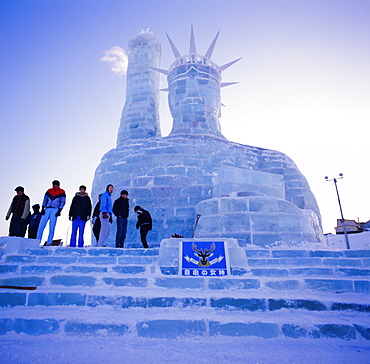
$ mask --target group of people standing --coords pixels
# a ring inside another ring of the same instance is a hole
[[[25,237],[28,224],[28,238],[38,239],[41,240],[43,232],[49,220],[49,234],[45,245],[52,245],[52,241],[54,234],[57,219],[65,205],[66,199],[66,195],[64,190],[60,188],[60,181],[54,180],[51,188],[46,191],[43,201],[41,212],[38,204],[32,206],[33,214],[30,213],[30,199],[24,192],[24,187],[18,186],[15,190],[17,193],[13,199],[6,215],[6,221],[12,216],[9,229],[9,236]],[[93,221],[93,233],[97,241],[96,246],[100,247],[104,247],[109,234],[110,225],[113,221],[113,213],[116,217],[117,228],[116,239],[116,248],[123,248],[127,232],[127,228],[129,213],[129,206],[128,191],[122,190],[119,198],[115,200],[113,204],[111,198],[114,188],[110,183],[106,188],[106,191],[99,196],[99,200],[94,209],[92,223]],[[86,191],[86,186],[81,185],[78,192],[74,195],[69,211],[69,218],[72,222],[72,229],[70,243],[70,247],[84,247],[84,231],[86,222],[90,220],[92,209],[91,199]],[[134,210],[137,214],[137,218],[136,228],[140,230],[141,241],[144,248],[148,248],[146,237],[148,233],[152,228],[152,219],[150,213],[139,206],[135,206]]]
[[[120,197],[115,200],[113,204],[111,197],[115,187],[111,184],[108,184],[104,193],[99,196],[99,201],[94,210],[94,218],[95,220],[93,230],[94,235],[97,241],[97,246],[104,247],[109,234],[109,224],[113,222],[113,215],[115,215],[117,224],[116,243],[116,248],[123,248],[127,232],[128,219],[129,215],[129,206],[128,191],[123,189],[120,193]],[[141,241],[144,248],[148,248],[148,246],[146,238],[148,233],[152,228],[152,219],[150,213],[141,207],[139,206],[135,206],[134,210],[137,214],[138,219],[135,227],[140,230]],[[98,221],[99,221],[100,233],[95,227]]]
[[[49,221],[49,235],[46,244],[51,246],[57,220],[60,215],[66,201],[66,195],[64,190],[60,188],[60,183],[56,179],[52,183],[53,187],[47,190],[44,196],[41,212],[40,209],[40,205],[38,204],[32,206],[33,214],[30,213],[30,199],[24,192],[24,187],[19,186],[14,190],[18,193],[13,198],[5,218],[7,221],[12,214],[9,230],[9,236],[25,237],[28,225],[28,238],[37,239],[42,240],[42,235],[48,221]]]

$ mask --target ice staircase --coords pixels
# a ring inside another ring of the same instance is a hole
[[[0,334],[19,333],[34,335],[131,335],[137,337],[164,338],[175,338],[195,336],[255,336],[268,339],[280,337],[293,338],[333,338],[349,340],[370,340],[370,250],[299,250],[257,249],[245,248],[248,264],[244,269],[235,269],[229,277],[183,277],[176,275],[176,271],[158,265],[159,246],[150,249],[132,248],[123,249],[107,248],[27,247],[22,248],[15,253],[6,249],[0,250],[0,285],[28,287],[38,287],[34,290],[0,289]]]

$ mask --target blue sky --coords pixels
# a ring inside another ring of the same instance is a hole
[[[67,194],[67,207],[59,220],[55,237],[65,238],[69,225],[67,218],[69,205],[79,185],[84,184],[91,190],[94,172],[103,154],[115,146],[120,117],[125,97],[125,77],[116,76],[107,64],[100,61],[105,51],[114,46],[127,47],[128,40],[143,29],[150,28],[162,44],[161,68],[168,68],[174,59],[164,32],[169,34],[181,53],[188,53],[191,22],[194,26],[198,53],[204,53],[220,28],[221,32],[212,59],[220,66],[239,57],[244,58],[223,73],[223,82],[239,81],[237,85],[222,89],[222,101],[226,106],[222,111],[221,126],[223,134],[231,141],[282,151],[293,159],[307,179],[318,201],[323,219],[324,232],[332,232],[339,214],[334,186],[324,180],[324,176],[334,177],[341,173],[345,174],[339,185],[345,218],[370,220],[369,162],[370,76],[370,2],[365,0],[298,0],[162,1],[32,0],[0,0],[0,171],[0,211],[5,216],[16,186],[23,185],[32,203],[41,203],[43,195],[53,179],[59,179]],[[172,127],[165,93],[162,93],[160,110],[162,134],[167,135]],[[8,224],[3,217],[0,221],[0,236],[8,234]],[[161,84],[167,87],[164,75]]]

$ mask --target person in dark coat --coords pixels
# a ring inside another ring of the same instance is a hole
[[[97,243],[99,239],[100,231],[101,227],[101,223],[99,215],[100,213],[100,200],[101,194],[98,195],[99,200],[95,206],[93,213],[93,217],[92,222],[93,226],[92,230]]]
[[[136,228],[139,229],[140,227],[140,233],[141,241],[143,245],[144,248],[148,248],[146,237],[149,231],[152,230],[152,219],[150,213],[146,210],[142,208],[139,206],[135,206],[134,210],[137,214],[138,220],[136,224]]]
[[[116,248],[124,248],[124,242],[126,237],[127,229],[127,222],[129,214],[129,204],[128,193],[126,190],[122,190],[119,198],[114,201],[113,208],[113,213],[117,219]]]
[[[86,192],[86,188],[83,184],[79,188],[79,192],[76,193],[72,201],[69,212],[69,218],[72,222],[72,230],[70,243],[70,247],[76,247],[76,243],[77,231],[79,235],[78,242],[78,247],[83,247],[84,243],[83,236],[86,222],[90,219],[92,207],[91,200]]]
[[[9,236],[24,237],[26,233],[29,215],[30,215],[30,200],[28,196],[24,194],[24,187],[19,186],[14,190],[18,193],[13,199],[6,215],[5,219],[8,220],[12,213],[12,216],[9,228]]]
[[[28,230],[28,238],[32,239],[36,239],[37,233],[41,218],[40,205],[38,204],[32,205],[33,213],[30,217],[30,220]]]

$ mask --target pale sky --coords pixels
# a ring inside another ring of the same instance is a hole
[[[181,53],[188,53],[191,22],[194,27],[198,54],[206,52],[217,31],[221,31],[212,59],[219,66],[240,57],[244,58],[223,73],[223,82],[240,82],[222,90],[222,117],[220,121],[223,134],[231,141],[280,151],[292,158],[307,179],[316,198],[322,215],[324,233],[332,232],[340,215],[334,186],[323,179],[326,175],[332,178],[343,172],[344,177],[338,184],[345,219],[370,220],[369,162],[370,80],[370,1],[366,0],[212,0],[144,0],[100,0],[0,0],[0,177],[0,236],[7,236],[9,222],[5,222],[5,215],[18,185],[24,186],[32,204],[40,203],[52,180],[59,179],[67,194],[67,204],[58,221],[55,237],[65,239],[69,228],[68,211],[72,199],[80,184],[86,184],[90,193],[94,173],[102,156],[115,146],[120,117],[125,98],[125,76],[118,77],[105,62],[100,61],[106,51],[116,46],[126,49],[129,39],[144,29],[150,29],[162,44],[161,68],[168,69],[174,58],[164,33],[169,34]],[[162,93],[160,111],[162,135],[168,135],[172,121],[168,108],[166,93]],[[166,88],[166,80],[163,75],[160,86]]]

